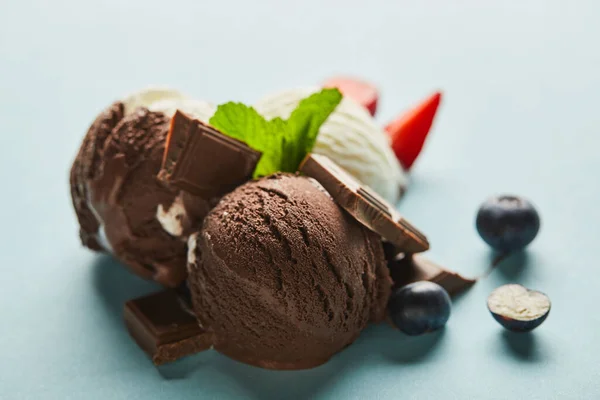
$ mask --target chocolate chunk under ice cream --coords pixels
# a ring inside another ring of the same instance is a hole
[[[384,319],[391,282],[384,258],[380,237],[361,225],[337,205],[319,183],[310,178],[284,174],[278,174],[242,185],[223,198],[204,220],[203,229],[189,239],[189,284],[192,294],[194,310],[203,328],[214,334],[214,349],[234,359],[261,367],[275,369],[298,369],[316,367],[353,342],[370,321],[377,322]]]
[[[192,226],[198,224],[216,200],[204,200],[179,191],[158,181],[157,174],[160,169],[171,115],[177,107],[186,110],[199,119],[207,119],[212,113],[212,106],[206,103],[190,100],[177,92],[166,90],[145,90],[113,104],[99,115],[88,131],[72,167],[70,178],[72,198],[80,225],[80,236],[83,244],[94,250],[110,252],[140,276],[153,279],[167,286],[176,286],[186,278],[186,240]]]

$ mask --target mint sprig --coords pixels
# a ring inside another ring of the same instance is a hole
[[[342,98],[341,92],[335,89],[324,89],[302,100],[286,121],[280,118],[267,120],[253,108],[240,103],[231,102],[219,105],[216,112],[208,123],[228,136],[244,142],[250,147],[263,153],[261,158],[254,172],[254,177],[264,176],[277,172],[296,172],[303,159],[312,149],[316,141],[319,129],[340,102]]]

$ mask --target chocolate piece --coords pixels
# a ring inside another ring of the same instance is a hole
[[[223,195],[251,178],[262,153],[251,148],[242,142],[229,137],[198,120],[192,119],[178,110],[172,118],[159,179],[195,195],[207,198]]]
[[[477,282],[475,280],[466,278],[454,272],[445,269],[420,255],[408,255],[400,254],[388,262],[391,276],[394,282],[394,288],[401,287],[417,281],[429,281],[437,283],[445,289],[451,295],[457,294],[467,289]]]
[[[132,337],[143,350],[148,353],[155,365],[159,365],[176,360],[187,355],[193,354],[211,348],[213,341],[213,335],[200,327],[195,317],[186,310],[184,300],[180,299],[175,290],[167,290],[129,301],[125,304],[124,313],[125,323]]]
[[[393,207],[368,187],[362,185],[336,164],[325,156],[314,154],[309,154],[300,166],[300,171],[320,182],[341,207],[347,211],[361,223],[381,236],[397,248],[397,252],[417,253],[429,250],[429,244],[426,237],[401,216]]]

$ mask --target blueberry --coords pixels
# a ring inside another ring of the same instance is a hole
[[[529,244],[534,240],[540,228],[540,219],[538,213],[532,204],[528,201],[520,197],[503,195],[491,198],[481,205],[476,218],[476,226],[479,234],[486,243],[498,252],[504,253],[508,253],[524,249]]]
[[[425,281],[419,281],[399,288],[394,291],[391,296],[388,305],[389,314],[393,322],[402,332],[412,336],[434,331],[443,327],[450,317],[451,305],[451,300],[446,290],[436,283]]]
[[[534,329],[543,323],[550,312],[551,304],[548,296],[543,293],[534,290],[530,290],[518,284],[508,284],[495,289],[489,296],[487,302],[488,308],[494,318],[505,328],[514,332],[528,332]]]

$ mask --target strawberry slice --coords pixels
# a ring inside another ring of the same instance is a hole
[[[376,87],[372,84],[355,78],[345,77],[335,77],[326,81],[323,85],[324,88],[337,88],[343,95],[353,99],[367,109],[373,117],[376,112],[377,104],[379,95]]]
[[[442,92],[436,92],[412,109],[404,113],[398,118],[387,125],[385,129],[391,138],[391,145],[397,158],[405,169],[409,170],[421,151],[434,119],[436,112],[441,100]]]

